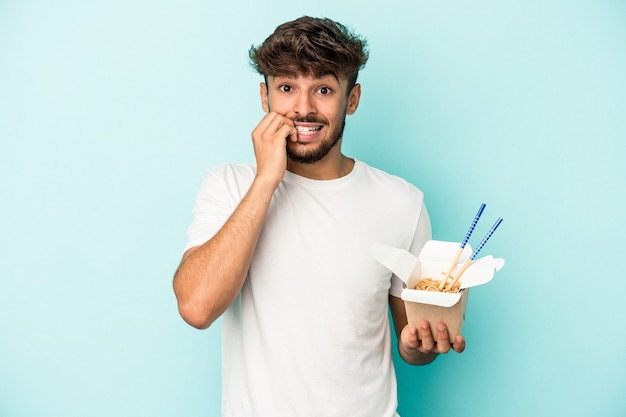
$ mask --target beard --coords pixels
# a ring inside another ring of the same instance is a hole
[[[345,113],[338,118],[340,121],[332,131],[328,132],[325,138],[312,149],[307,146],[303,149],[299,149],[297,150],[291,147],[289,142],[286,149],[288,158],[294,162],[304,164],[311,164],[319,161],[325,157],[338,143],[342,137],[345,126]],[[293,122],[301,122],[318,123],[326,127],[330,126],[327,120],[314,117],[295,118]]]

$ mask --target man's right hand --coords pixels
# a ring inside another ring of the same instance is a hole
[[[264,178],[271,182],[276,186],[282,181],[286,169],[287,161],[286,148],[287,140],[297,141],[297,132],[293,121],[290,119],[275,112],[268,112],[253,131],[252,136],[257,165],[257,178]]]

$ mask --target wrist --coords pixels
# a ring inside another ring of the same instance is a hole
[[[275,191],[278,186],[282,181],[282,176],[273,176],[261,173],[257,173],[253,183],[253,185],[257,187],[268,191],[272,193]]]

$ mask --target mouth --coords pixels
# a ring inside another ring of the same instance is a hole
[[[301,124],[297,123],[295,126],[297,131],[299,141],[303,141],[307,142],[312,140],[317,137],[322,130],[324,126],[317,124]]]

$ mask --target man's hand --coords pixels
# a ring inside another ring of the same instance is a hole
[[[407,324],[403,328],[399,342],[399,351],[404,360],[410,363],[417,364],[427,364],[433,361],[439,352],[443,354],[448,353],[451,349],[458,353],[463,353],[466,344],[463,336],[457,335],[453,342],[449,338],[447,328],[444,323],[438,323],[436,330],[436,339],[434,341],[429,321],[423,321],[418,328],[411,327]]]
[[[263,178],[267,179],[276,185],[282,181],[287,164],[286,147],[288,139],[294,142],[297,141],[297,132],[294,124],[292,120],[275,112],[271,112],[266,114],[262,120],[252,132],[252,136],[257,165],[257,177]]]

